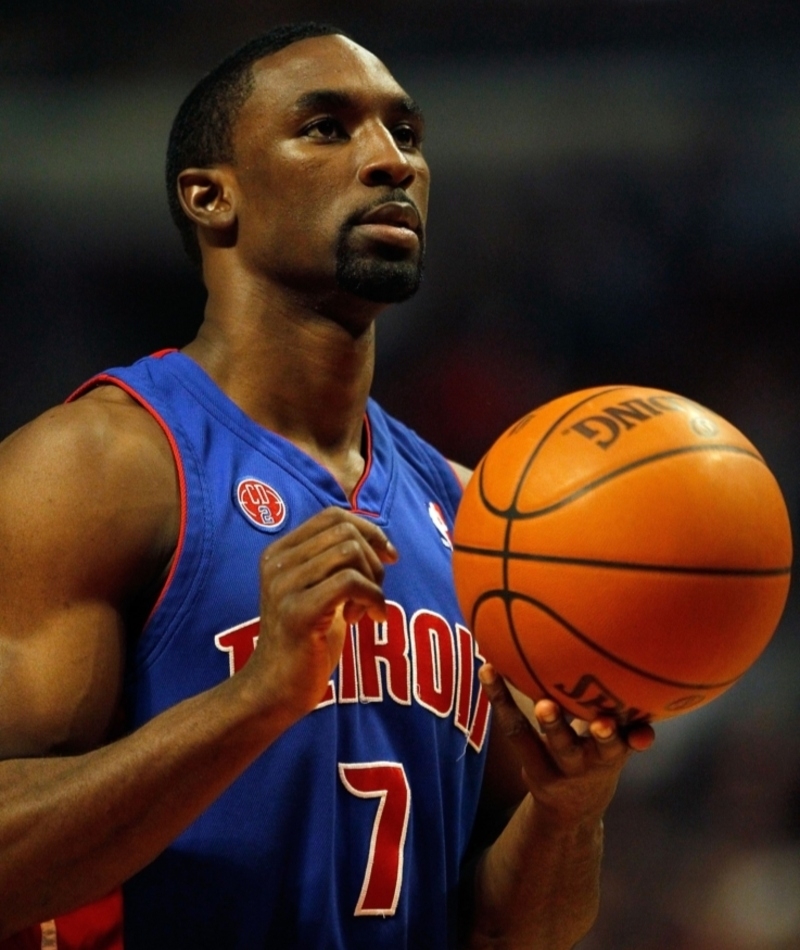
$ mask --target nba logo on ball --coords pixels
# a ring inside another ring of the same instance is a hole
[[[262,530],[272,532],[280,529],[286,518],[286,507],[283,500],[276,490],[269,485],[259,480],[252,478],[247,478],[240,481],[236,487],[235,495],[240,509],[247,519],[256,527]]]

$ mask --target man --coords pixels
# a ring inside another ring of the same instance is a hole
[[[589,928],[597,909],[602,819],[629,751],[650,745],[648,726],[621,735],[611,720],[597,719],[579,736],[549,700],[536,705],[540,738],[489,666],[482,668],[453,598],[448,534],[461,488],[453,467],[369,400],[376,317],[384,305],[412,295],[421,276],[429,175],[421,150],[422,113],[378,59],[333,28],[308,24],[276,30],[230,57],[194,90],[175,119],[168,161],[170,200],[189,250],[201,260],[208,298],[204,324],[189,346],[99,376],[71,399],[9,438],[0,451],[0,756],[0,935],[14,946],[428,948],[456,946],[458,926],[468,947],[570,948]],[[496,841],[474,862],[467,851],[480,797],[484,814],[522,800]],[[494,709],[489,739],[487,695]]]

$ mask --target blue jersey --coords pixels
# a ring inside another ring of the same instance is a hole
[[[122,888],[125,950],[186,947],[357,950],[454,947],[457,881],[479,798],[489,711],[475,674],[480,661],[457,605],[452,582],[450,531],[461,488],[448,463],[420,438],[369,401],[365,421],[367,467],[350,499],[330,473],[292,443],[252,422],[188,356],[174,350],[101,375],[88,385],[112,383],[125,389],[157,419],[170,440],[179,474],[182,512],[178,550],[164,591],[130,654],[125,689],[129,726],[137,727],[183,699],[215,686],[246,663],[257,644],[259,606],[258,561],[264,547],[329,505],[348,507],[381,526],[400,552],[400,560],[386,569],[387,622],[366,618],[349,628],[342,656],[320,705],[275,741],[164,853]]]

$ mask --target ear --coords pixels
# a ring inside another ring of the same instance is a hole
[[[233,181],[232,173],[223,167],[191,168],[183,170],[178,177],[178,196],[183,210],[190,220],[200,228],[210,229],[214,231],[226,231],[234,226],[236,221]]]

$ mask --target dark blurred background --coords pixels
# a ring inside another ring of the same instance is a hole
[[[419,297],[382,317],[376,396],[451,457],[472,465],[508,424],[538,403],[580,387],[611,383],[654,385],[687,395],[729,418],[757,444],[780,481],[796,527],[800,502],[800,388],[797,304],[800,294],[800,3],[771,0],[493,0],[343,0],[339,2],[54,2],[2,3],[0,17],[0,436],[56,402],[95,372],[192,337],[205,297],[168,218],[161,169],[171,116],[194,81],[237,44],[282,21],[311,18],[334,21],[378,54],[427,110],[433,183],[427,276]],[[800,740],[798,602],[792,597],[781,627],[763,657],[740,684],[710,706],[660,726],[657,747],[630,765],[609,816],[603,908],[599,924],[580,950],[798,950],[800,946]]]

